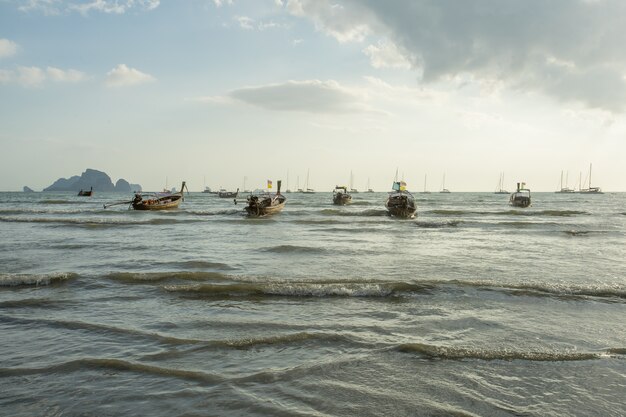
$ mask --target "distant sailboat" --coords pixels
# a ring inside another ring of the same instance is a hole
[[[301,192],[310,194],[315,193],[315,190],[310,188],[309,187],[309,176],[310,170],[307,170],[307,176],[304,190]]]
[[[354,177],[352,172],[351,170],[350,177],[350,192],[353,193],[358,193],[358,190],[353,187],[354,181]]]
[[[289,193],[291,193],[292,192],[290,188],[289,187],[289,170],[287,171],[286,186],[286,191],[284,192]]]
[[[579,193],[588,194],[603,194],[600,187],[592,187],[591,184],[592,184],[591,179],[592,169],[592,165],[590,162],[589,174],[588,179],[589,177],[588,184],[588,188],[582,189],[580,189],[580,184],[579,187]]]
[[[563,187],[563,171],[561,171],[560,184],[560,188],[557,192],[556,190],[555,193],[573,193],[576,191],[575,190],[568,187],[567,184],[567,176],[566,179],[565,187]]]
[[[442,189],[441,187],[440,193],[450,193],[450,189],[449,191],[446,187],[445,189],[445,172],[443,175],[442,185]]]
[[[367,191],[368,193],[372,193],[374,192],[372,188],[370,188],[370,178],[368,177],[367,187]]]
[[[494,194],[508,194],[510,193],[503,188],[504,180],[504,175],[503,171],[500,175],[498,186]]]
[[[425,174],[424,184],[424,188],[422,193],[429,193],[431,192],[427,190],[427,174]]]

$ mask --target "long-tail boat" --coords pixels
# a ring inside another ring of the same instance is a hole
[[[274,214],[279,212],[284,208],[286,201],[286,197],[280,193],[281,183],[280,179],[277,183],[277,192],[274,194],[267,192],[259,194],[250,194],[247,198],[245,202],[248,205],[244,208],[248,215],[256,217]],[[233,203],[237,204],[236,198]]]
[[[531,199],[530,190],[525,187],[526,183],[517,183],[517,191],[511,194],[509,202],[511,206],[525,208],[531,206]]]
[[[188,193],[189,192],[185,181],[183,181],[179,192],[171,193],[148,193],[136,192],[133,200],[124,202],[118,202],[103,206],[106,208],[114,205],[125,204],[129,204],[135,210],[166,210],[178,208],[181,202],[184,201],[184,192],[186,188]]]
[[[92,196],[93,194],[93,187],[90,187],[90,190],[80,190],[77,195],[80,196]]]
[[[392,190],[389,194],[387,199],[385,205],[390,215],[403,218],[411,218],[415,217],[416,209],[416,205],[415,200],[412,194],[406,190],[406,183],[403,181],[395,181],[393,184]]]
[[[348,204],[352,202],[352,196],[348,191],[346,186],[336,186],[333,192],[333,204],[338,205],[344,205]]]

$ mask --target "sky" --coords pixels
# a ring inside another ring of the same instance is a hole
[[[191,190],[244,187],[261,188],[267,179],[281,179],[293,189],[307,185],[319,191],[330,191],[336,185],[349,185],[351,174],[357,189],[390,190],[396,169],[411,190],[439,190],[443,185],[452,191],[493,191],[504,172],[505,188],[512,189],[519,180],[535,191],[558,190],[562,171],[571,188],[585,181],[593,162],[593,185],[608,191],[626,191],[626,25],[626,1],[615,0],[159,0],[0,0],[0,190],[19,191],[25,185],[37,190],[92,167],[154,191],[186,180]]]

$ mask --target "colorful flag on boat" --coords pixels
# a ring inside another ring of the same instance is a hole
[[[267,180],[267,188],[270,189],[272,188],[272,182],[271,180]]]
[[[406,189],[406,182],[402,181],[399,184],[400,191],[405,191]]]

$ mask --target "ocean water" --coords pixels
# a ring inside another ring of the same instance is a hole
[[[389,218],[384,210],[385,193],[355,193],[352,206],[333,207],[331,193],[288,194],[285,211],[270,218],[247,218],[231,200],[197,192],[188,196],[179,210],[168,212],[135,212],[121,205],[104,210],[102,204],[130,196],[100,193],[88,199],[67,193],[0,193],[0,414],[10,416],[107,416],[130,415],[171,416],[412,416],[416,415],[501,416],[626,415],[626,194],[578,195],[535,193],[530,209],[508,207],[508,196],[488,193],[418,194],[418,217],[411,220]]]

